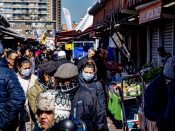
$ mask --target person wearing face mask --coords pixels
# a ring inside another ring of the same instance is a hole
[[[24,129],[29,130],[31,130],[33,127],[32,121],[31,121],[29,108],[28,103],[27,92],[35,83],[38,78],[36,77],[38,76],[33,75],[32,72],[30,62],[27,58],[23,57],[18,57],[15,59],[15,63],[14,65],[16,73],[18,77],[18,79],[24,91],[26,98],[25,105],[23,109],[20,114],[20,118],[19,131]]]
[[[61,65],[60,65],[54,75],[55,79],[55,84],[56,88],[55,89],[70,95],[72,108],[71,109],[71,117],[70,115],[71,120],[74,120],[79,119],[85,123],[88,131],[108,131],[107,121],[106,116],[104,112],[100,107],[100,104],[96,95],[90,91],[90,90],[79,83],[78,76],[79,72],[78,71],[78,67],[72,63],[65,63]]]
[[[83,68],[82,66],[82,70],[79,74],[79,83],[84,87],[88,88],[93,94],[97,96],[99,104],[100,104],[100,108],[101,108],[105,116],[106,116],[106,105],[105,96],[103,88],[101,84],[97,79],[97,74],[96,76],[97,70],[95,63],[91,60],[87,61],[89,62],[84,63]]]
[[[35,68],[35,59],[31,50],[30,49],[26,49],[24,55],[25,58],[29,59],[29,60],[31,64],[31,70],[32,74],[34,74]]]

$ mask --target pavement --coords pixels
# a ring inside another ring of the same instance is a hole
[[[107,117],[108,125],[109,131],[122,131],[122,129],[117,129],[114,122],[113,121],[110,117]]]

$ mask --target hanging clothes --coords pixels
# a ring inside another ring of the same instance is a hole
[[[118,120],[122,120],[122,110],[119,98],[119,96],[118,96],[112,91],[110,91],[110,93],[108,101],[108,110],[113,114],[115,119]]]

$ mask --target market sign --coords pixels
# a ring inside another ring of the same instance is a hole
[[[65,44],[65,50],[72,50],[73,48],[73,44],[69,43],[67,44]]]
[[[154,19],[159,19],[161,15],[161,1],[158,1],[151,4],[147,4],[149,5],[144,7],[143,5],[140,9],[139,8],[136,10],[139,10],[139,20],[139,24],[145,23],[149,21],[156,20]]]

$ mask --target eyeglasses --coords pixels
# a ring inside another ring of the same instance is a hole
[[[7,58],[13,60],[14,61],[16,59],[11,58]]]

